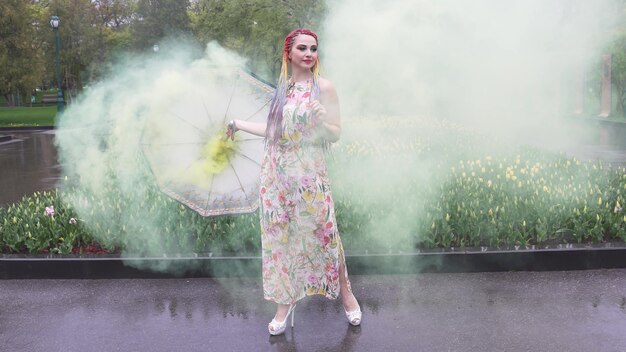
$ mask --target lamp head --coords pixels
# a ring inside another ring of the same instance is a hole
[[[50,24],[53,30],[54,29],[58,29],[60,24],[60,21],[58,16],[51,16],[50,20]]]

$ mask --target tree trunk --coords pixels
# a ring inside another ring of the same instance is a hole
[[[619,96],[618,100],[619,102],[619,108],[622,115],[626,115],[626,107],[624,103],[626,99],[626,82],[620,84],[618,90],[617,89]]]
[[[616,84],[618,99],[617,109],[616,113],[621,113],[622,115],[626,115],[626,108],[625,104],[626,100],[626,82],[616,82]]]
[[[13,94],[7,93],[4,95],[6,101],[7,107],[14,107],[15,105],[15,97]]]

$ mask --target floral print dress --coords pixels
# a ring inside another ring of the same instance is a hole
[[[339,290],[340,261],[345,264],[343,250],[337,227],[322,141],[316,134],[317,127],[310,110],[311,82],[296,82],[288,91],[287,101],[283,109],[283,135],[277,143],[267,143],[261,170],[260,193],[260,211],[262,250],[262,269],[264,298],[280,304],[291,304],[308,295],[320,294],[332,299],[338,298]]]

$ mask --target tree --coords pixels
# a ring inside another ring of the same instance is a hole
[[[612,83],[615,88],[617,98],[616,113],[626,114],[626,32],[621,32],[612,43],[610,49],[612,56],[612,68],[611,77]]]
[[[225,47],[232,50],[249,59],[248,68],[254,72],[272,81],[276,80],[280,69],[282,50],[284,37],[292,30],[299,27],[307,27],[317,31],[326,10],[325,3],[321,1],[305,0],[284,0],[280,1],[266,0],[198,0],[191,8],[192,29],[195,35],[202,42],[216,41]]]
[[[94,25],[99,31],[99,35],[102,40],[102,53],[101,60],[91,63],[88,70],[90,75],[90,80],[94,80],[98,79],[107,73],[110,66],[107,64],[112,61],[118,54],[124,53],[132,50],[134,44],[132,35],[131,28],[135,15],[135,11],[137,4],[137,0],[92,0],[95,21]]]
[[[98,79],[104,75],[116,53],[135,50],[145,50],[166,37],[192,34],[203,43],[213,40],[249,59],[248,68],[271,80],[275,80],[279,72],[283,37],[295,27],[307,27],[317,31],[326,9],[324,1],[308,0],[8,0],[0,2],[0,11],[3,15],[0,19],[0,56],[0,91],[12,104],[16,91],[26,94],[34,87],[44,82],[56,82],[54,63],[55,47],[54,35],[49,25],[50,15],[60,16],[61,66],[62,85],[66,93],[79,92],[87,82]]]
[[[187,11],[189,7],[189,0],[138,0],[136,6],[135,17],[132,23],[132,33],[136,49],[145,49],[152,46],[164,38],[170,36],[176,36],[190,33],[190,19]]]
[[[39,31],[42,24],[42,13],[35,1],[13,0],[4,0],[0,4],[0,45],[0,92],[6,99],[8,105],[13,106],[17,104],[19,95],[24,96],[37,86],[44,69]]]
[[[99,24],[105,27],[117,29],[127,27],[132,21],[137,0],[92,0],[96,14],[96,18],[99,19]]]
[[[61,45],[61,74],[63,89],[68,93],[76,93],[81,90],[85,83],[97,76],[94,72],[98,65],[106,60],[106,50],[105,39],[102,29],[103,25],[98,15],[96,3],[89,0],[50,0],[48,4],[48,14],[59,16],[60,20],[59,34]],[[49,34],[50,43],[47,47],[48,78],[52,80],[54,72],[53,66],[55,53],[54,38],[51,30]]]
[[[614,0],[612,11],[607,16],[608,20],[606,21],[604,30],[600,32],[605,44],[609,38],[608,45],[604,46],[597,51],[601,50],[605,53],[611,54],[611,81],[613,88],[613,96],[617,98],[615,102],[615,115],[626,116],[626,0]],[[597,81],[595,85],[599,86],[602,75],[602,63],[599,62],[595,65]],[[596,55],[600,57],[601,52]]]

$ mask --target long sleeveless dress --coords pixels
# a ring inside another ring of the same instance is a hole
[[[305,296],[319,294],[335,300],[339,294],[340,261],[345,264],[343,248],[338,232],[322,140],[318,137],[316,125],[309,106],[312,84],[308,81],[295,83],[287,92],[287,101],[283,109],[283,136],[275,143],[267,143],[261,169],[260,192],[260,211],[262,250],[262,270],[264,298],[280,304],[292,304]]]

